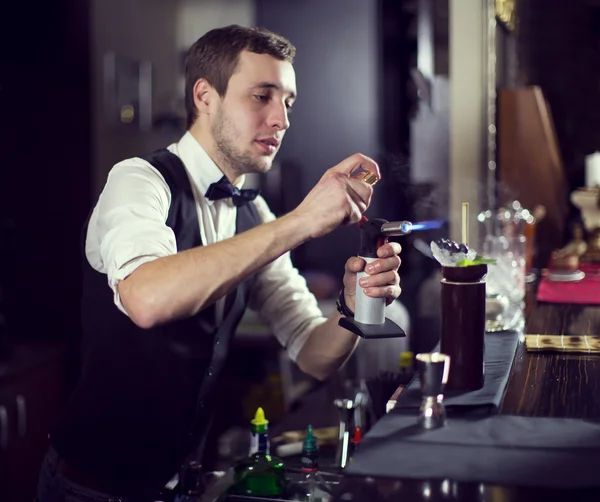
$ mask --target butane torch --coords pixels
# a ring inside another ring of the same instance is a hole
[[[406,336],[404,330],[385,316],[386,298],[373,298],[366,295],[359,283],[360,279],[365,276],[367,272],[362,272],[357,275],[355,310],[354,317],[342,317],[339,321],[339,325],[352,332],[364,338],[393,338]],[[384,219],[376,218],[369,220],[364,217],[360,225],[360,248],[358,256],[363,259],[367,264],[378,259],[377,250],[387,242],[387,238],[393,236],[400,236],[408,234],[413,230],[413,223],[406,221],[399,221],[389,222]]]

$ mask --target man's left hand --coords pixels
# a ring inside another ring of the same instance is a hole
[[[386,304],[388,305],[398,298],[401,292],[398,270],[401,262],[399,255],[402,247],[396,242],[388,242],[377,250],[378,259],[368,264],[361,258],[355,256],[348,259],[345,265],[345,274],[343,279],[345,300],[348,307],[355,313],[356,275],[363,270],[368,274],[361,279],[359,286],[363,288],[365,295],[374,298],[386,298]]]

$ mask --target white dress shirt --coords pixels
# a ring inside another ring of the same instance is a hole
[[[93,211],[87,231],[86,255],[91,267],[107,276],[108,283],[114,292],[114,302],[123,313],[127,314],[119,298],[117,284],[145,262],[177,253],[175,236],[171,228],[166,225],[171,196],[168,185],[161,174],[146,161],[140,158],[131,158],[118,163],[111,169],[105,186]],[[308,289],[304,279],[292,264],[288,252],[258,271],[255,285],[250,294],[249,307],[258,313],[263,322],[267,323],[292,360],[296,358],[311,331],[325,320],[315,298]],[[235,236],[237,209],[230,199],[208,200],[204,196],[210,184],[221,179],[223,173],[188,131],[178,143],[170,145],[168,150],[181,158],[188,174],[196,202],[202,243],[208,245]],[[253,202],[263,223],[276,219],[262,197],[258,196]],[[221,323],[225,298],[217,301],[217,322]],[[241,188],[244,178],[236,185]]]

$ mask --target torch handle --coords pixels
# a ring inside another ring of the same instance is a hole
[[[363,288],[360,286],[359,282],[361,278],[367,275],[364,271],[357,274],[356,294],[355,305],[355,313],[354,317],[355,321],[366,324],[383,324],[385,321],[385,310],[386,302],[385,298],[373,298],[365,295]],[[360,256],[367,264],[378,259],[376,258],[364,257]]]

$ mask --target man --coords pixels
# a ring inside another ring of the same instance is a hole
[[[350,356],[358,338],[338,326],[339,313],[325,320],[287,252],[344,224],[356,223],[368,207],[373,188],[350,175],[360,168],[380,176],[376,163],[357,153],[328,170],[295,210],[276,220],[263,199],[241,189],[246,173],[267,173],[289,125],[288,117],[297,94],[292,63],[295,49],[286,39],[266,30],[231,26],[210,31],[192,46],[186,59],[186,104],[188,131],[179,142],[143,158],[127,159],[113,167],[86,229],[82,315],[84,329],[82,374],[63,419],[52,436],[52,447],[41,470],[39,501],[61,500],[61,492],[75,493],[68,500],[149,500],[177,471],[182,462],[205,438],[215,397],[213,388],[219,379],[230,341],[247,305],[258,311],[302,370],[319,379],[324,379]],[[367,295],[392,301],[399,296],[399,245],[393,243],[379,249],[380,259],[365,268],[369,275],[362,284]],[[366,264],[356,257],[347,260],[340,308],[353,311],[356,275]]]

